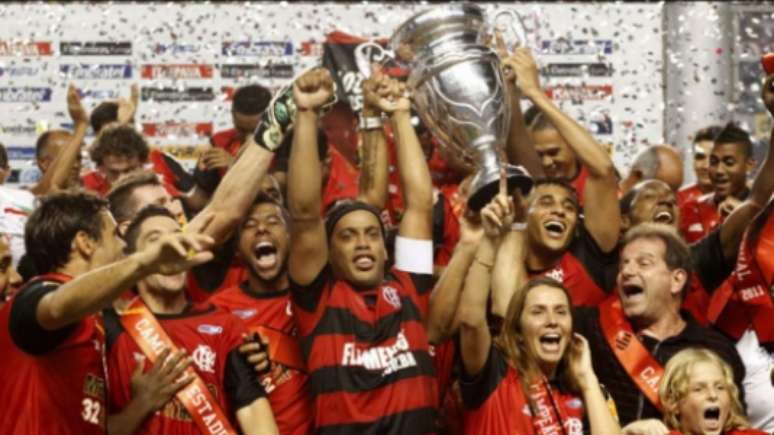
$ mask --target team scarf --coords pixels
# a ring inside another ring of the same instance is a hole
[[[574,435],[566,430],[565,424],[570,418],[575,417],[578,421],[582,421],[583,415],[583,408],[582,403],[579,398],[574,397],[568,398],[561,395],[555,395],[547,380],[543,376],[539,381],[532,384],[529,389],[530,405],[532,416],[532,425],[535,435]],[[577,405],[573,409],[568,405],[570,401],[578,401]]]
[[[771,292],[774,275],[774,214],[767,214],[768,218],[754,242],[750,240],[750,228],[744,234],[739,249],[736,266],[729,277],[713,296],[708,314],[711,321],[723,331],[737,339],[751,326],[755,331],[760,342],[774,342],[774,303]]]
[[[658,393],[658,387],[664,372],[663,368],[636,336],[621,307],[620,299],[616,296],[611,296],[599,306],[601,328],[607,342],[617,359],[624,368],[630,378],[647,399],[661,412],[663,412]]]
[[[153,363],[164,349],[168,349],[172,352],[176,352],[178,348],[163,329],[155,317],[139,297],[135,297],[123,307],[117,308],[121,323],[146,357]],[[185,373],[194,379],[190,384],[177,392],[176,396],[185,407],[198,427],[204,434],[221,435],[236,435],[237,433],[232,427],[229,421],[199,375],[192,367],[188,367]]]

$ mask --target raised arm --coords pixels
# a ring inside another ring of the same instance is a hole
[[[67,91],[67,108],[74,125],[74,131],[71,138],[65,146],[61,149],[48,169],[43,175],[41,179],[35,186],[30,189],[32,193],[39,196],[58,190],[66,188],[67,181],[72,170],[79,156],[81,149],[89,124],[89,118],[82,104],[78,94],[78,90],[74,85],[70,84]]]
[[[212,199],[202,211],[195,216],[189,224],[192,232],[201,232],[211,236],[217,244],[224,242],[238,224],[260,190],[261,180],[266,174],[273,158],[273,149],[269,149],[265,144],[257,144],[252,136],[248,136],[245,144],[237,161],[225,175],[213,194]],[[205,227],[204,222],[209,222]]]
[[[157,273],[170,274],[178,273],[212,259],[212,253],[208,250],[212,244],[212,238],[203,235],[175,233],[163,236],[156,242],[124,259],[81,275],[42,297],[37,305],[36,314],[37,323],[45,330],[54,331],[75,323],[89,315],[97,312],[105,307],[145,276]],[[77,239],[72,243],[81,243]]]
[[[324,69],[314,69],[298,77],[293,90],[295,103],[298,108],[294,125],[294,133],[288,168],[287,201],[292,223],[290,227],[290,252],[288,262],[288,272],[293,281],[301,285],[310,284],[318,275],[328,261],[328,250],[325,230],[321,213],[321,192],[322,188],[321,167],[317,147],[317,131],[318,109],[333,96],[333,83],[329,72]]]
[[[463,284],[467,273],[472,263],[483,234],[480,224],[473,224],[469,218],[463,218],[460,223],[460,239],[455,248],[451,259],[435,285],[430,298],[429,313],[426,321],[427,325],[428,339],[430,343],[437,344],[455,333],[459,326],[455,318],[458,310]]]
[[[579,357],[572,361],[570,369],[578,382],[578,386],[583,399],[586,411],[586,416],[589,422],[592,435],[616,435],[621,433],[621,429],[617,421],[612,414],[604,396],[591,362],[591,353],[588,342],[582,335],[576,333],[572,341],[572,346],[579,350]]]
[[[485,365],[490,351],[492,339],[487,321],[487,301],[489,294],[491,272],[495,261],[498,245],[504,232],[510,225],[513,215],[513,205],[503,192],[482,209],[481,214],[484,237],[479,245],[465,281],[459,309],[461,354],[464,367],[467,374],[471,376],[477,375]]]
[[[432,239],[432,227],[433,189],[429,170],[426,160],[416,133],[411,123],[410,104],[402,84],[398,84],[393,97],[392,105],[385,112],[389,112],[397,145],[398,163],[400,174],[401,186],[404,197],[405,210],[399,226],[398,235],[406,238],[428,240]]]
[[[724,255],[727,261],[731,262],[735,261],[743,233],[756,214],[766,206],[774,192],[774,129],[772,129],[766,157],[754,178],[750,195],[741,205],[736,208],[720,226],[720,239]],[[774,75],[770,75],[765,80],[762,87],[762,99],[770,114],[774,115]]]
[[[618,199],[618,190],[613,162],[601,146],[588,131],[560,110],[545,94],[539,83],[537,66],[529,49],[521,47],[515,50],[512,56],[504,60],[505,65],[510,66],[516,73],[517,83],[523,94],[533,102],[550,121],[589,172],[584,191],[584,224],[600,248],[605,252],[610,252],[617,246],[621,223]]]
[[[506,231],[499,246],[492,274],[492,303],[491,310],[493,315],[504,319],[509,304],[516,291],[524,286],[528,280],[526,265],[527,244],[526,237],[526,213],[524,201],[520,191],[516,190],[512,196],[514,203],[514,225]]]
[[[384,74],[380,65],[372,64],[372,76],[363,81],[362,87],[363,99],[363,108],[360,116],[367,123],[359,126],[363,138],[362,147],[360,170],[358,199],[380,209],[386,208],[388,194],[388,172],[389,160],[387,152],[387,143],[381,123],[382,107],[387,107],[390,103],[387,99],[390,85],[389,78]],[[377,121],[372,125],[368,122]]]
[[[504,69],[504,77],[506,84],[506,89],[511,102],[512,109],[511,114],[510,128],[506,148],[506,153],[510,163],[523,166],[533,178],[542,178],[544,174],[540,160],[535,150],[532,138],[528,132],[521,108],[521,91],[516,85],[516,78],[513,69],[509,67]],[[507,48],[500,32],[495,30],[496,51],[501,60],[508,57]]]

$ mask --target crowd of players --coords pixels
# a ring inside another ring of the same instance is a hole
[[[639,154],[623,180],[605,149],[582,126],[562,112],[543,91],[530,50],[519,47],[511,53],[499,50],[514,108],[505,152],[511,162],[525,167],[536,181],[529,195],[505,187],[480,212],[465,206],[475,163],[443,146],[414,118],[404,84],[375,67],[363,86],[364,108],[357,116],[341,103],[324,112],[334,93],[330,72],[320,68],[305,72],[293,83],[293,125],[272,125],[284,140],[268,142],[252,136],[273,96],[255,84],[238,89],[232,102],[233,129],[215,134],[191,175],[166,154],[150,148],[132,124],[137,98],[99,104],[88,116],[71,85],[66,100],[75,131],[47,131],[37,141],[36,156],[43,178],[25,189],[2,188],[5,236],[0,240],[0,369],[4,374],[0,384],[2,434],[260,434],[423,434],[757,434],[774,431],[774,202],[774,150],[769,149],[754,178],[751,136],[735,123],[700,129],[693,145],[697,184],[682,188],[682,156],[668,145],[653,146]],[[96,169],[82,174],[80,158],[89,126],[98,136],[87,148]],[[774,114],[773,75],[762,85],[762,102]],[[358,168],[351,168],[339,150],[358,143]],[[519,109],[522,97],[532,104],[526,113]]]

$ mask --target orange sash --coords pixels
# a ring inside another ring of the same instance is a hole
[[[663,411],[658,395],[658,387],[664,371],[662,366],[654,359],[650,353],[638,339],[625,317],[620,305],[620,301],[616,295],[609,298],[599,306],[601,328],[611,349],[630,377],[648,400],[660,411]]]
[[[154,362],[162,351],[167,348],[174,352],[178,349],[163,329],[154,316],[140,298],[136,297],[123,308],[118,311],[122,325],[150,361]],[[189,367],[186,371],[189,376],[194,376],[194,381],[175,394],[192,417],[197,426],[204,434],[231,435],[237,434],[224,414],[217,402],[212,396],[202,379],[193,368]]]

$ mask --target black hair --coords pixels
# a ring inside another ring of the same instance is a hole
[[[343,217],[352,212],[362,210],[372,213],[376,218],[379,223],[381,231],[383,237],[385,237],[385,228],[380,216],[381,214],[380,210],[374,206],[359,200],[346,199],[337,202],[330,208],[326,215],[325,226],[327,237],[329,240],[333,234],[334,229],[336,225]]]
[[[711,125],[698,130],[694,135],[694,143],[705,141],[712,141],[714,142],[716,138],[720,133],[723,129],[723,127],[718,125]]]
[[[78,190],[58,192],[42,197],[38,206],[33,212],[26,223],[24,236],[27,255],[31,258],[38,273],[50,273],[68,263],[72,249],[72,242],[78,232],[82,231],[98,243],[101,239],[103,224],[101,211],[107,211],[107,201],[91,193]]]
[[[106,196],[111,212],[118,223],[124,222],[132,219],[136,213],[136,207],[133,195],[136,189],[146,186],[162,186],[159,175],[152,171],[148,170],[136,170],[120,177],[113,185],[111,189]]]
[[[90,158],[99,166],[107,155],[116,155],[130,158],[136,157],[142,162],[147,161],[150,149],[143,136],[130,126],[119,126],[106,131],[102,132],[97,138],[93,146],[90,151]]]
[[[260,85],[254,84],[241,87],[236,90],[233,96],[232,107],[232,111],[238,113],[246,115],[256,115],[264,112],[272,97],[271,92],[266,88]]]
[[[548,177],[535,180],[534,184],[532,188],[532,192],[535,192],[538,187],[545,185],[552,185],[561,187],[570,193],[570,198],[574,205],[580,214],[580,206],[577,193],[574,187],[566,180],[562,178],[552,177]]]
[[[729,122],[721,130],[714,139],[714,145],[727,144],[737,144],[742,145],[744,154],[748,158],[752,156],[752,141],[748,132],[743,129],[733,122]]]
[[[94,134],[98,134],[106,124],[116,121],[118,118],[118,103],[111,101],[107,101],[99,104],[92,112],[90,116],[90,123],[93,130]]]
[[[176,217],[165,207],[154,204],[150,204],[140,210],[130,223],[126,230],[124,237],[126,244],[125,252],[128,254],[134,253],[137,248],[137,239],[138,241],[141,226],[144,221],[150,218],[159,216],[168,217],[173,220],[177,221]]]

